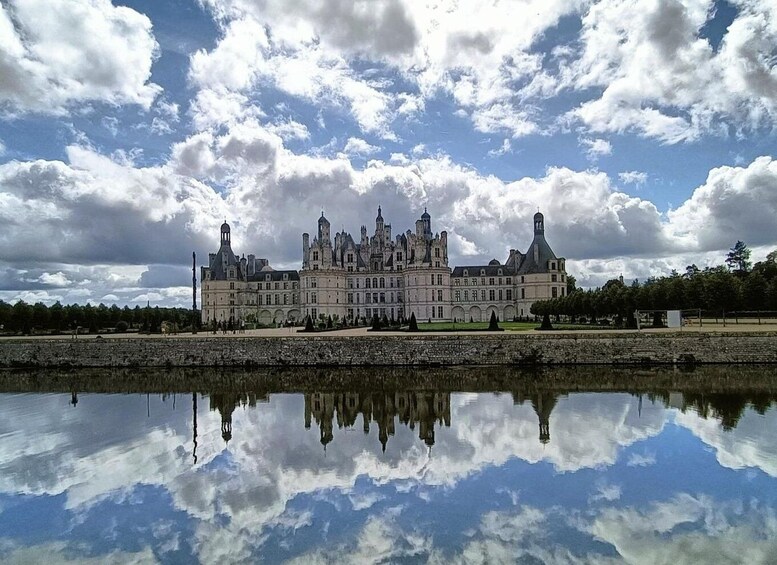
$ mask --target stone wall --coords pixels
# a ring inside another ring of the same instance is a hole
[[[721,363],[777,363],[777,333],[633,333],[587,334],[583,333],[526,335],[505,332],[501,334],[466,335],[417,335],[399,336],[373,335],[356,337],[318,336],[274,337],[193,337],[161,338],[0,340],[0,367],[228,367],[285,366],[383,366],[530,365]]]

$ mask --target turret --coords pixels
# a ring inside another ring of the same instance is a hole
[[[230,227],[225,220],[221,227],[221,245],[229,247],[231,246],[231,232]]]
[[[376,232],[378,233],[382,233],[383,231],[384,224],[384,220],[382,216],[381,208],[382,207],[378,206],[378,211],[376,219]]]
[[[325,218],[323,210],[321,216],[318,221],[318,240],[323,243],[328,243],[330,239],[330,225],[329,221]]]
[[[432,232],[431,229],[431,217],[428,213],[425,206],[424,212],[421,217],[423,223],[424,235],[431,237]]]
[[[534,216],[534,235],[544,235],[544,216],[538,211]]]

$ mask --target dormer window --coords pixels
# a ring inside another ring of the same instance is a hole
[[[288,280],[288,274],[284,274],[283,276],[283,280],[286,281]]]
[[[485,270],[483,269],[480,270],[480,275],[483,276],[485,275]]]
[[[501,276],[502,276],[503,272],[502,269],[498,269],[498,275]]]
[[[551,262],[551,270],[555,270],[556,268],[556,264],[555,262]]]
[[[466,277],[468,276],[468,271],[466,268],[463,272],[463,276]]]
[[[271,276],[270,274],[266,274],[265,277],[265,281],[269,281],[271,280]]]
[[[313,254],[313,259],[314,261],[318,261],[319,257],[319,255],[317,251],[314,251]]]

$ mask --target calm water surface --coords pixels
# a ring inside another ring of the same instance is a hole
[[[93,393],[60,379],[29,392],[0,393],[0,560],[10,562],[166,562],[170,563],[317,562],[734,563],[776,563],[777,559],[777,415],[774,402],[777,380],[768,375],[757,387],[674,390],[655,387],[655,378],[632,392],[585,392],[603,387],[582,383],[567,391],[548,372],[511,391],[492,391],[482,382],[477,393],[415,387],[412,377],[404,388],[366,381],[359,389],[253,392],[232,390],[183,392],[179,381],[169,393]],[[735,381],[738,369],[730,369],[729,380]]]

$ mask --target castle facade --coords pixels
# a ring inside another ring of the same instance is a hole
[[[413,313],[418,321],[488,321],[493,311],[500,321],[529,316],[531,305],[537,301],[566,295],[565,259],[555,256],[544,236],[544,216],[538,212],[534,217],[534,238],[526,254],[512,248],[504,264],[495,259],[484,265],[450,267],[448,261],[447,232],[433,233],[430,214],[425,210],[415,225],[415,231],[408,230],[392,238],[392,226],[385,222],[379,206],[372,236],[363,225],[358,242],[346,231],[331,234],[331,225],[322,212],[313,241],[307,232],[302,234],[302,270],[274,270],[267,260],[251,255],[238,259],[232,250],[230,228],[226,221],[221,227],[221,242],[218,252],[209,254],[209,266],[201,268],[202,322],[253,322],[269,325],[291,320],[298,322],[306,317],[354,320],[360,318],[408,319]]]

